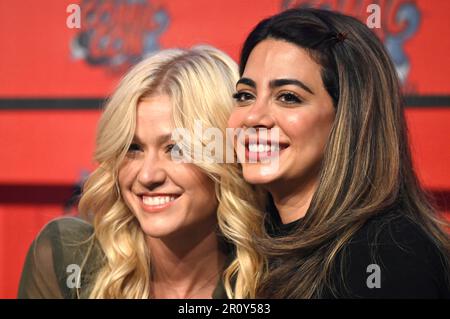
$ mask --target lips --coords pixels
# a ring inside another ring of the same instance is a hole
[[[181,195],[180,194],[162,193],[156,194],[142,194],[138,195],[140,199],[141,206],[144,211],[151,213],[162,211],[167,208],[173,205],[176,201]]]

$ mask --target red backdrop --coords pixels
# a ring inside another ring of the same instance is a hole
[[[0,0],[0,238],[0,298],[14,298],[26,251],[41,227],[51,219],[72,211],[69,202],[74,187],[94,166],[92,156],[96,126],[100,111],[90,106],[111,93],[124,71],[146,52],[167,47],[186,47],[202,43],[211,44],[227,52],[236,59],[245,36],[258,21],[287,7],[308,4],[333,8],[357,16],[364,21],[369,15],[365,9],[369,3],[379,3],[381,10],[381,29],[375,30],[389,48],[398,69],[402,71],[403,88],[408,97],[409,106],[406,110],[415,165],[424,187],[433,193],[441,210],[449,212],[450,186],[450,102],[450,62],[448,55],[450,48],[449,26],[447,16],[450,11],[450,0],[347,1],[323,0],[312,1],[246,0],[211,1],[207,0],[149,0],[143,4],[114,6],[112,1],[99,5],[99,1],[74,1],[58,0],[36,1],[13,1]],[[81,10],[81,28],[69,29],[65,23],[69,15],[65,9],[72,3],[79,3]]]

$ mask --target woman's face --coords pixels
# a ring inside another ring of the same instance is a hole
[[[175,146],[171,138],[171,133],[174,128],[172,124],[172,108],[170,98],[164,94],[144,99],[137,105],[137,121],[134,139],[122,164],[119,171],[119,185],[122,196],[127,205],[137,218],[143,230],[148,236],[156,238],[179,238],[190,239],[207,234],[215,228],[217,203],[214,189],[214,182],[195,165],[187,163],[177,163],[171,160],[171,148]]]
[[[253,184],[258,184],[287,189],[306,183],[313,182],[318,177],[319,167],[333,122],[335,113],[331,98],[324,87],[321,77],[321,67],[308,54],[305,50],[293,44],[281,40],[267,39],[258,44],[250,54],[242,77],[237,84],[236,104],[229,119],[229,127],[238,128],[254,128],[279,129],[279,141],[280,147],[278,168],[267,174],[266,163],[242,163],[244,179]],[[251,152],[246,144],[246,152],[255,159],[257,155]]]

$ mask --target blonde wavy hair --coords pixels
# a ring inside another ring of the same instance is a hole
[[[185,128],[194,137],[194,121],[201,120],[203,127],[216,127],[224,130],[233,104],[232,96],[238,76],[237,64],[224,53],[210,46],[198,46],[189,50],[179,49],[170,49],[159,52],[145,59],[134,67],[121,81],[117,89],[108,101],[100,119],[96,140],[95,159],[99,165],[85,183],[79,206],[80,214],[91,221],[94,227],[92,242],[97,241],[104,253],[104,258],[101,265],[95,274],[95,280],[89,283],[91,291],[88,298],[151,298],[150,254],[143,231],[134,215],[127,206],[121,196],[118,186],[118,170],[132,141],[136,125],[136,108],[140,100],[151,95],[165,94],[169,96],[173,105],[173,120],[176,128]],[[205,162],[196,164],[215,182],[220,215],[229,215],[229,210],[243,211],[243,218],[249,218],[257,209],[253,206],[256,201],[255,195],[240,175],[237,165]],[[249,279],[254,273],[253,268],[242,272]],[[244,260],[250,260],[255,257],[245,256],[238,250],[237,254]],[[223,176],[227,176],[228,183],[219,187]],[[205,140],[194,139],[192,143],[199,143],[205,146]],[[242,285],[238,275],[238,287],[242,290],[248,289]],[[232,228],[238,230],[242,221],[236,220],[236,226]],[[227,286],[228,295],[232,296],[231,285]],[[242,243],[248,243],[248,237],[242,239]],[[240,194],[237,199],[233,194]],[[242,236],[248,236],[243,231]]]

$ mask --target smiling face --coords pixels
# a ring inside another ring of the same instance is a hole
[[[324,149],[334,120],[335,112],[331,98],[324,87],[321,76],[321,66],[314,61],[305,50],[293,44],[281,40],[267,39],[258,44],[252,51],[249,57],[242,76],[237,85],[236,104],[229,119],[229,127],[236,128],[254,128],[279,129],[280,148],[278,169],[268,174],[264,163],[242,163],[244,177],[249,183],[265,185],[272,191],[294,189],[306,183],[313,183],[317,180]],[[257,148],[263,150],[268,148],[265,146]],[[247,152],[251,153],[252,149],[247,148]]]
[[[159,95],[144,99],[137,105],[137,121],[134,139],[120,168],[118,177],[120,190],[124,201],[139,221],[141,227],[146,235],[156,238],[184,238],[184,240],[191,238],[193,234],[204,234],[215,230],[217,202],[214,190],[214,182],[195,165],[187,163],[177,163],[171,160],[171,150],[174,144],[170,137],[174,128],[172,122],[172,108],[169,96]]]

